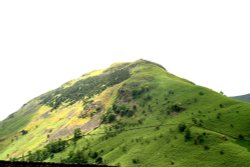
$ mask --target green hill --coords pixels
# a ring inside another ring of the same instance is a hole
[[[5,160],[11,159],[16,160],[73,163],[92,163],[123,166],[150,166],[206,167],[216,167],[223,166],[232,167],[236,166],[247,167],[250,163],[250,123],[250,104],[235,100],[176,76],[168,72],[160,65],[144,60],[140,60],[130,63],[117,63],[106,69],[94,71],[69,82],[56,89],[37,97],[26,104],[18,111],[0,123],[0,159]]]
[[[246,102],[250,102],[250,94],[245,94],[247,95],[236,96],[232,97],[232,98],[242,101]]]

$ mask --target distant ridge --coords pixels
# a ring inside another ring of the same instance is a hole
[[[232,97],[232,98],[242,101],[246,102],[250,102],[250,94],[248,94],[244,95],[236,96]]]

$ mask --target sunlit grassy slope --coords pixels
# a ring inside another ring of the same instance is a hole
[[[61,162],[77,153],[90,163],[97,163],[100,156],[105,164],[125,166],[198,166],[216,167],[221,166],[250,166],[250,104],[240,102],[224,96],[209,89],[195,85],[191,82],[168,73],[164,68],[157,64],[143,60],[130,63],[121,63],[112,65],[109,69],[97,71],[72,81],[53,91],[47,93],[31,101],[16,113],[6,120],[0,123],[0,159],[6,159],[24,156],[30,151],[42,150],[46,144],[55,139],[67,140],[69,145],[62,151],[54,154],[44,161]],[[69,140],[75,128],[80,128],[85,136],[75,142]],[[20,130],[26,130],[28,134],[22,134]]]

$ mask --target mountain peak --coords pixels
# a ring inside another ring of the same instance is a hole
[[[249,166],[250,160],[249,146],[247,142],[250,140],[249,128],[250,110],[250,104],[231,99],[204,87],[198,86],[186,80],[167,72],[160,64],[141,59],[134,62],[114,63],[108,69],[96,70],[86,74],[75,80],[71,81],[56,89],[48,92],[30,101],[14,114],[0,123],[0,159],[11,159],[15,158],[19,160],[73,163],[106,163],[110,165],[125,166],[166,166],[166,164],[181,166],[220,166]]]

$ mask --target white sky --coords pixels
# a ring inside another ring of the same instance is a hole
[[[57,87],[71,79],[76,78],[85,73],[95,69],[105,68],[114,62],[121,61],[133,61],[141,58],[153,61],[163,65],[168,71],[192,81],[200,85],[205,86],[217,91],[221,90],[228,96],[250,93],[249,61],[250,51],[250,1],[213,0],[205,1],[198,0],[194,1],[190,0],[159,1],[155,0],[150,1],[144,0],[113,0],[71,1],[57,0],[23,1],[0,0],[0,74],[1,78],[0,93],[0,120],[16,110],[29,100],[39,95]]]

